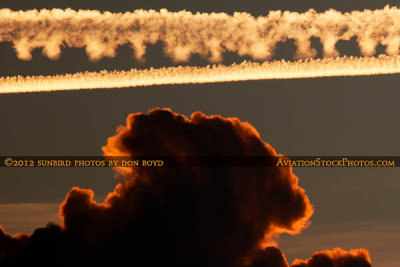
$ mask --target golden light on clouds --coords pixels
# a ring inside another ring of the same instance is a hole
[[[213,63],[220,62],[224,52],[230,52],[260,60],[266,60],[272,57],[278,43],[293,39],[297,48],[296,59],[312,58],[318,53],[311,45],[311,37],[319,38],[323,47],[324,57],[338,57],[339,53],[334,46],[340,40],[349,40],[356,37],[362,56],[374,56],[378,44],[386,45],[386,53],[390,55],[399,55],[400,41],[400,9],[387,6],[383,9],[373,10],[355,11],[344,13],[332,9],[320,14],[312,9],[304,13],[285,11],[271,11],[265,16],[255,17],[247,13],[238,12],[231,15],[224,13],[194,13],[186,11],[170,12],[165,9],[159,11],[151,10],[138,10],[122,13],[101,12],[97,10],[79,10],[65,9],[14,11],[7,9],[0,9],[0,42],[11,42],[19,59],[30,60],[32,50],[43,47],[43,54],[52,59],[57,59],[61,54],[60,46],[85,48],[90,60],[96,60],[106,57],[114,57],[118,46],[128,44],[132,47],[134,55],[139,61],[145,54],[147,45],[161,42],[164,46],[164,53],[176,62],[186,61],[194,54],[199,54]]]
[[[229,66],[220,65],[204,67],[175,67],[141,70],[133,69],[129,71],[116,71],[88,72],[72,74],[49,76],[38,76],[24,77],[20,76],[0,78],[0,93],[13,93],[87,89],[116,88],[176,84],[193,84],[240,81],[272,79],[285,79],[308,78],[342,76],[356,76],[400,73],[400,56],[390,56],[382,55],[378,57],[350,57],[314,59],[294,62],[284,61],[277,61],[260,63],[246,62]]]

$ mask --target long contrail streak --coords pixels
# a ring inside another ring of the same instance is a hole
[[[228,66],[220,65],[204,67],[175,67],[141,70],[133,69],[129,71],[116,71],[88,72],[72,74],[49,76],[38,76],[24,77],[20,76],[0,78],[0,93],[13,93],[87,89],[116,88],[174,84],[209,83],[239,81],[273,79],[287,79],[340,76],[350,76],[371,75],[400,73],[400,56],[392,56],[382,55],[378,57],[362,57],[358,58],[350,57],[315,59],[311,59],[297,62],[277,61],[261,63],[245,62]]]
[[[103,57],[114,57],[118,46],[126,44],[131,46],[137,59],[143,59],[147,45],[161,42],[164,46],[164,53],[176,62],[189,60],[191,55],[198,54],[208,59],[213,63],[221,62],[223,52],[232,52],[242,56],[246,55],[258,60],[271,59],[278,43],[293,39],[297,48],[296,59],[312,58],[318,53],[311,45],[312,37],[319,38],[323,47],[324,57],[335,57],[340,56],[334,45],[340,40],[349,40],[354,36],[357,40],[361,54],[365,56],[373,56],[379,44],[386,46],[386,53],[390,55],[400,55],[400,9],[388,6],[383,9],[358,11],[344,13],[334,10],[319,13],[312,9],[304,13],[285,11],[271,11],[265,16],[255,17],[247,13],[235,13],[231,15],[224,13],[193,13],[185,11],[176,12],[148,10],[137,10],[133,12],[119,13],[102,12],[95,10],[82,10],[76,11],[69,9],[14,11],[7,9],[0,9],[0,42],[11,42],[21,60],[30,60],[32,51],[37,48],[43,48],[43,54],[52,59],[57,59],[60,55],[62,46],[85,48],[90,60],[97,60]]]

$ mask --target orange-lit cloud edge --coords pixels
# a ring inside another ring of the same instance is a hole
[[[223,52],[230,51],[242,56],[247,55],[255,59],[268,59],[273,56],[277,43],[293,38],[297,47],[296,59],[315,57],[316,51],[311,46],[310,39],[318,36],[323,46],[324,59],[311,59],[294,62],[279,61],[259,63],[246,62],[229,66],[195,67],[175,67],[158,69],[83,73],[49,76],[23,77],[0,77],[0,93],[15,93],[81,89],[114,88],[171,84],[223,82],[268,79],[284,79],[389,74],[400,73],[399,49],[400,43],[398,18],[400,10],[388,6],[381,10],[369,10],[341,13],[334,10],[318,13],[313,10],[304,13],[273,11],[268,16],[255,18],[245,13],[236,13],[232,16],[223,13],[195,14],[188,12],[149,11],[139,10],[132,13],[114,14],[109,12],[61,10],[23,11],[0,10],[1,42],[12,42],[19,58],[23,60],[31,60],[31,50],[42,46],[44,55],[56,60],[60,55],[60,46],[64,44],[70,47],[85,47],[90,60],[97,60],[103,57],[114,57],[117,46],[128,43],[132,46],[136,59],[141,60],[146,51],[146,45],[162,41],[165,45],[164,53],[176,62],[187,61],[192,54],[199,54],[214,63],[221,61]],[[273,244],[274,239],[281,233],[298,234],[306,225],[314,210],[304,192],[297,184],[297,177],[293,175],[291,168],[286,168],[280,174],[289,178],[279,178],[288,183],[296,198],[301,199],[300,210],[290,216],[277,217],[265,224],[256,221],[256,226],[265,231],[258,244],[267,250],[256,257],[266,261],[271,254],[281,257],[279,266],[288,266],[286,259],[279,251],[268,250],[265,246]],[[79,218],[75,217],[75,209],[92,213],[96,216],[105,214],[126,195],[127,190],[135,187],[135,180],[141,176],[134,174],[135,178],[119,184],[103,203],[96,203],[93,199],[94,191],[73,187],[60,207],[60,217],[65,221],[60,227],[67,231]],[[368,252],[362,249],[348,251],[335,250],[318,252],[305,261],[295,260],[292,266],[318,266],[327,262],[340,265],[348,261],[357,262],[362,266],[371,262]],[[207,117],[199,113],[194,113],[191,120],[176,114],[172,116],[189,125],[212,125],[215,120],[232,126],[245,141],[260,138],[255,129],[234,119],[224,119],[220,117]],[[347,40],[356,36],[363,58],[339,57],[334,45],[340,40]],[[13,252],[29,239],[31,235],[19,234],[12,237],[0,228],[0,248]],[[129,123],[142,118],[143,114],[135,114],[128,119],[126,128],[119,131],[115,140],[111,155],[117,155],[125,149],[120,141],[130,136]],[[386,45],[386,56],[372,57],[378,44]],[[169,116],[170,111],[150,111],[151,116]],[[257,219],[264,217],[256,208],[256,215],[246,213],[246,217]],[[273,154],[277,154],[268,144],[261,143],[265,150]],[[8,244],[5,249],[1,242]]]
[[[242,150],[241,155],[251,155],[256,152],[264,155],[277,156],[275,149],[262,140],[256,129],[248,123],[242,122],[236,118],[224,118],[218,115],[212,116],[207,116],[199,112],[193,113],[190,119],[182,115],[174,113],[168,109],[152,109],[149,114],[139,113],[128,115],[126,126],[119,126],[116,135],[109,138],[107,145],[103,147],[104,156],[136,156],[148,153],[153,154],[155,150],[163,153],[172,151],[180,155],[186,155],[197,152],[202,154],[210,148],[200,143],[209,142],[204,133],[214,132],[211,139],[215,139],[215,133],[229,141],[222,141],[222,150],[217,153],[235,153]],[[276,240],[281,233],[297,234],[310,225],[310,219],[314,210],[304,190],[298,186],[298,177],[292,173],[292,167],[260,170],[253,174],[254,183],[240,177],[249,170],[233,169],[229,175],[232,189],[237,187],[244,202],[236,207],[240,218],[254,221],[249,229],[256,229],[263,232],[264,237],[257,238],[258,249],[243,258],[245,266],[267,266],[273,262],[276,266],[285,267],[289,266],[284,255],[277,246]],[[93,225],[95,232],[97,227],[102,230],[101,220],[113,222],[110,217],[116,216],[116,223],[121,221],[120,215],[115,215],[113,211],[120,209],[125,205],[132,205],[129,195],[134,193],[136,187],[153,187],[152,183],[160,180],[157,176],[165,180],[171,175],[168,169],[160,171],[156,169],[146,168],[116,168],[114,169],[127,180],[118,184],[102,204],[94,201],[94,192],[89,189],[72,188],[60,206],[59,217],[63,220],[62,224],[53,223],[53,227],[60,227],[64,232],[73,231],[88,231],[91,237],[90,230],[80,223],[86,215],[98,222],[100,226]],[[351,263],[355,266],[366,267],[372,263],[368,251],[364,249],[355,249],[348,251],[338,248],[316,252],[307,260],[295,259],[291,267],[321,267],[326,266],[327,262],[339,267]],[[19,233],[11,237],[0,225],[0,260],[5,255],[17,254],[29,241],[32,235]],[[143,135],[153,137],[158,135],[159,139],[153,138],[158,144],[143,144]],[[192,173],[200,172],[199,177],[208,180],[200,168]],[[284,196],[283,202],[275,202],[275,198],[280,195]],[[201,144],[196,148],[187,145],[196,141]],[[189,130],[194,131],[190,136],[181,135]],[[213,142],[210,147],[221,147]],[[274,191],[273,198],[267,197]],[[270,211],[263,214],[265,207]],[[154,131],[155,127],[160,127],[158,131]],[[163,177],[163,171],[168,175]],[[262,205],[261,200],[266,202]],[[236,174],[240,176],[235,178]]]

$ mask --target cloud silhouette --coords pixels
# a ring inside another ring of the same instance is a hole
[[[371,267],[371,262],[368,250],[362,249],[355,249],[348,251],[343,250],[339,248],[336,248],[332,250],[326,250],[314,253],[311,258],[304,261],[302,260],[295,260],[292,265],[292,267]]]
[[[133,266],[162,266],[275,267],[289,267],[285,257],[279,248],[269,246],[282,233],[296,234],[309,224],[313,208],[304,190],[298,186],[298,180],[290,167],[244,166],[217,165],[213,166],[189,166],[186,161],[188,157],[196,156],[209,157],[265,157],[278,155],[272,147],[261,139],[254,127],[235,118],[224,118],[220,116],[207,116],[199,112],[193,113],[190,119],[166,109],[156,108],[147,114],[139,113],[129,115],[125,126],[120,126],[115,136],[110,137],[103,149],[105,157],[120,156],[176,156],[173,166],[153,167],[117,167],[116,170],[122,180],[101,204],[93,200],[94,194],[92,190],[75,187],[70,190],[60,207],[59,216],[63,219],[61,224],[53,223],[38,229],[31,235],[10,236],[0,229],[0,266],[30,266],[36,264],[43,266],[115,266],[125,264]],[[293,266],[329,266],[325,265],[311,265],[324,257],[332,262],[337,262],[343,265],[328,265],[335,267],[366,266],[370,265],[346,265],[342,264],[362,263],[368,253],[363,250],[359,253],[334,250],[333,254],[319,252],[307,261],[296,261]]]

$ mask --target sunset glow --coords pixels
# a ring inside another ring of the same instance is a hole
[[[72,74],[49,76],[38,76],[24,77],[20,76],[0,78],[0,93],[13,93],[67,90],[92,89],[118,88],[144,86],[182,84],[191,84],[225,82],[273,79],[285,79],[308,78],[342,76],[356,76],[400,73],[400,56],[385,56],[376,57],[364,57],[358,58],[352,57],[330,58],[292,62],[282,61],[266,62],[262,63],[246,62],[229,66],[218,65],[205,67],[175,67],[143,70],[133,69],[129,71],[114,71],[88,72]]]

